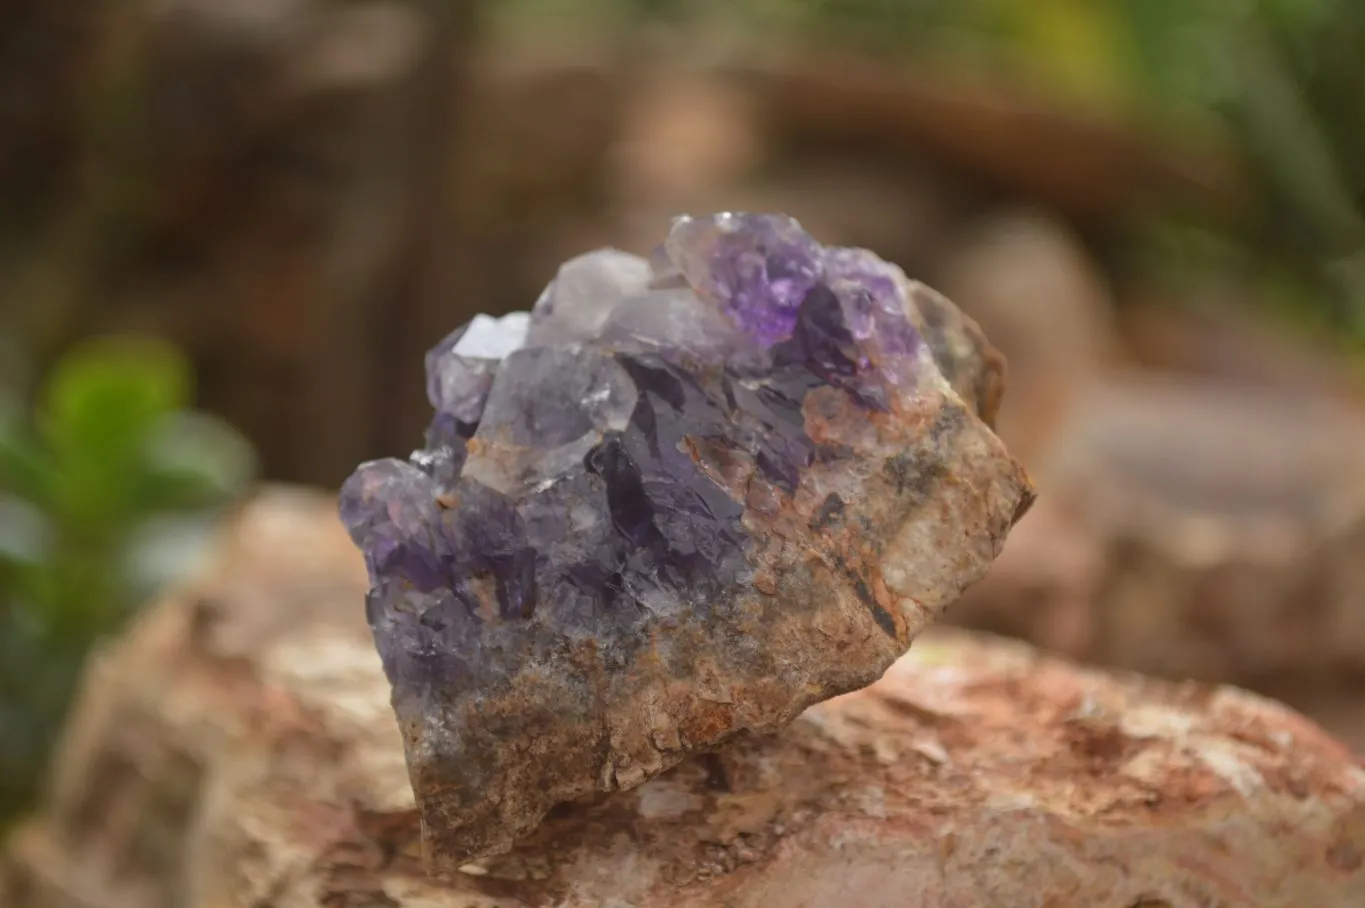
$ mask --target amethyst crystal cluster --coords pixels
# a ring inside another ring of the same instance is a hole
[[[791,217],[725,214],[677,220],[652,259],[601,249],[566,262],[529,313],[477,317],[439,343],[427,356],[428,395],[435,411],[422,451],[361,465],[341,490],[341,516],[370,568],[367,614],[393,693],[430,858],[438,871],[508,849],[557,803],[635,784],[743,732],[777,731],[812,703],[865,685],[879,676],[941,607],[984,572],[1032,494],[1027,478],[987,426],[1001,391],[1002,362],[970,321],[944,300],[867,251],[821,247]]]

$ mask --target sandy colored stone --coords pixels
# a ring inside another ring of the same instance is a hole
[[[1344,344],[1335,348],[1322,336],[1295,322],[1269,318],[1246,304],[1255,291],[1234,282],[1232,286],[1192,291],[1173,298],[1171,291],[1152,288],[1126,288],[1117,321],[1127,349],[1143,367],[1227,381],[1252,388],[1326,396],[1357,406],[1365,404],[1365,372]]]
[[[996,424],[1002,438],[1031,471],[1046,462],[1053,439],[1093,377],[1109,369],[1119,356],[1119,344],[1113,321],[1113,303],[1107,283],[1078,237],[1058,219],[1039,212],[1018,209],[991,216],[963,235],[955,250],[945,260],[941,282],[944,292],[975,320],[1008,360],[1009,399]]]
[[[1115,677],[1040,656],[1027,646],[950,632],[925,637],[872,688],[815,706],[782,734],[693,759],[637,789],[555,812],[540,831],[513,851],[437,883],[422,872],[416,814],[385,682],[356,604],[365,577],[324,496],[278,488],[265,490],[230,533],[220,563],[192,588],[155,606],[93,666],[74,716],[46,810],[14,839],[0,861],[0,903],[13,908],[166,908],[188,906],[499,908],[546,906],[945,906],[1353,906],[1365,903],[1365,770],[1321,730],[1281,706],[1238,691]]]
[[[1093,386],[1058,433],[1050,461],[1035,470],[1044,495],[1011,536],[990,576],[948,611],[953,622],[1023,637],[1076,657],[1168,677],[1238,683],[1278,693],[1360,678],[1365,666],[1365,475],[1359,452],[1365,448],[1365,420],[1358,411],[1321,395],[1141,373],[1114,377]]]
[[[1147,303],[1125,306],[1116,335],[1110,295],[1077,240],[1047,217],[1015,213],[988,219],[949,259],[943,284],[1008,356],[1010,393],[996,427],[1039,484],[1040,500],[1015,529],[987,577],[950,608],[946,617],[955,624],[1016,636],[1074,658],[1170,677],[1242,684],[1290,701],[1350,740],[1360,742],[1365,716],[1359,681],[1365,674],[1365,572],[1359,567],[1365,546],[1365,412],[1355,377],[1343,364],[1213,299],[1179,310]],[[1131,354],[1147,368],[1121,366]]]

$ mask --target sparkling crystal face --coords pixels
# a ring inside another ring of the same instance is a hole
[[[749,582],[747,508],[772,508],[795,492],[820,447],[807,434],[802,404],[813,388],[834,387],[868,412],[892,409],[925,369],[924,347],[907,313],[904,275],[867,251],[821,247],[792,218],[770,215],[721,214],[679,218],[651,260],[607,248],[566,262],[529,313],[477,317],[437,344],[427,356],[428,395],[435,412],[425,447],[407,462],[391,459],[363,464],[342,488],[341,517],[369,564],[372,583],[370,619],[386,669],[394,682],[426,688],[480,683],[499,672],[499,649],[489,644],[510,625],[530,635],[596,635],[622,649],[623,631],[657,617],[703,611],[726,589]]]

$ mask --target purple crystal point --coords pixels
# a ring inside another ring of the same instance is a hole
[[[423,451],[361,465],[341,490],[340,515],[371,571],[367,616],[394,695],[430,857],[441,870],[508,848],[553,806],[595,791],[628,787],[745,731],[776,731],[811,704],[875,679],[943,605],[983,573],[1030,493],[1024,474],[977,415],[977,400],[998,398],[998,358],[950,306],[868,251],[820,247],[791,217],[722,213],[678,220],[652,261],[608,248],[565,262],[530,313],[477,318],[436,345],[427,358],[428,394],[435,411]]]
[[[365,554],[372,582],[384,577],[396,577],[418,589],[432,590],[443,586],[451,553],[442,536],[435,483],[430,476],[411,464],[393,458],[363,463],[342,486],[340,498],[340,516],[349,533]]]
[[[922,342],[919,333],[906,314],[910,309],[906,288],[909,283],[901,270],[865,250],[840,247],[827,248],[823,257],[826,283],[841,302],[845,319],[854,338],[864,346],[881,374],[894,385],[903,386],[913,382],[921,368]]]
[[[796,220],[785,216],[738,214],[722,214],[704,218],[681,217],[676,220],[664,245],[665,253],[689,284],[702,296],[719,304],[738,326],[766,347],[790,336],[795,327],[798,309],[806,295],[821,277],[821,249]]]

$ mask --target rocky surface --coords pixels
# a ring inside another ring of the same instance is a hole
[[[424,448],[409,458],[363,463],[341,489],[341,517],[366,559],[372,584],[365,608],[393,693],[432,863],[440,871],[508,849],[555,805],[590,794],[634,787],[681,761],[748,732],[776,732],[809,705],[873,682],[947,603],[983,574],[1034,493],[1024,472],[989,427],[1003,392],[1003,363],[977,327],[943,298],[865,250],[821,246],[789,216],[724,214],[678,218],[652,260],[605,248],[567,261],[529,313],[477,318],[442,341],[427,357],[428,396],[435,411]]]
[[[1045,463],[1058,430],[1093,379],[1113,367],[1122,352],[1113,317],[1114,303],[1108,285],[1079,237],[1057,218],[1035,210],[1022,209],[997,213],[963,231],[952,251],[942,256],[938,285],[975,320],[1009,361],[1010,398],[995,427],[1014,455],[1032,471]]]
[[[1169,677],[1233,682],[1279,693],[1365,675],[1365,568],[1365,475],[1358,453],[1365,444],[1365,420],[1352,408],[1322,395],[1139,372],[1096,381],[1058,430],[1049,462],[1035,466],[1048,494],[1018,527],[990,575],[949,612],[958,623],[1018,635],[1080,658]]]
[[[1046,493],[1019,523],[987,577],[946,612],[950,622],[1015,636],[1074,658],[1168,677],[1240,684],[1285,700],[1359,747],[1365,747],[1363,594],[1365,578],[1358,567],[1365,542],[1365,470],[1357,453],[1365,438],[1361,391],[1348,365],[1269,325],[1258,325],[1217,293],[1188,310],[1131,299],[1117,308],[1109,287],[1079,241],[1052,218],[1018,211],[988,218],[970,232],[934,280],[976,320],[1009,360],[1010,395],[995,428]]]
[[[984,905],[1200,908],[1349,908],[1365,903],[1365,769],[1317,727],[1281,706],[1238,691],[1111,676],[1041,656],[1025,646],[957,632],[928,634],[874,686],[815,706],[777,736],[746,737],[714,755],[693,757],[643,786],[554,812],[540,831],[504,856],[471,864],[443,883],[426,876],[420,858],[419,823],[381,665],[354,602],[366,585],[365,571],[323,495],[269,488],[243,513],[214,569],[183,593],[156,606],[94,665],[75,711],[46,811],[13,839],[0,859],[0,903],[10,908],[170,908],[191,905],[255,905],[276,908],[456,908],[752,906],[787,908],[853,903],[868,908],[966,908]]]

